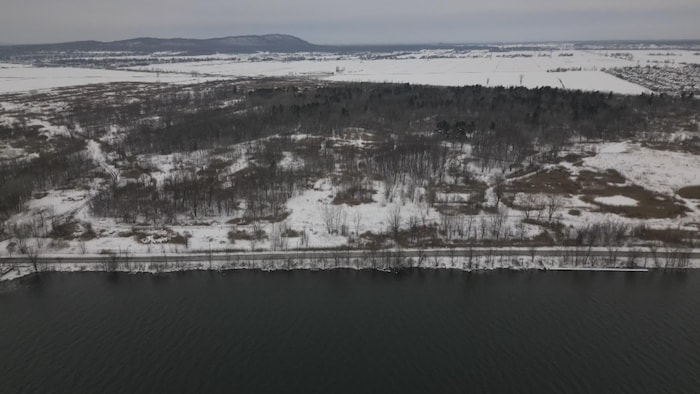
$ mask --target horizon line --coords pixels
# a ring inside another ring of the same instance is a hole
[[[178,36],[170,37],[140,36],[110,40],[83,39],[53,42],[18,43],[0,43],[0,46],[20,46],[53,45],[65,44],[81,42],[112,43],[142,39],[175,40],[199,40],[203,41],[229,38],[248,37],[283,36],[293,37],[315,46],[338,47],[351,47],[355,46],[370,47],[393,46],[415,46],[419,45],[434,46],[486,45],[518,45],[529,44],[604,43],[662,43],[689,42],[700,43],[700,38],[664,38],[648,39],[642,38],[636,39],[583,39],[561,40],[497,40],[489,41],[485,40],[469,41],[434,41],[412,42],[395,42],[373,43],[360,42],[354,43],[314,43],[292,34],[284,33],[268,33],[264,34],[247,34],[207,37],[203,38]]]

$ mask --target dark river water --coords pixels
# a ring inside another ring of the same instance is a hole
[[[471,273],[415,270],[397,275],[372,271],[187,273],[166,275],[48,274],[0,290],[0,392],[129,393],[229,392],[234,393],[463,393],[467,392],[594,393],[641,393],[700,392],[700,272],[668,273],[516,272]]]

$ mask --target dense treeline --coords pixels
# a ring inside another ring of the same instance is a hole
[[[227,107],[174,115],[167,124],[140,127],[132,132],[124,142],[127,150],[134,153],[187,151],[221,146],[275,134],[292,132],[327,135],[348,127],[357,127],[381,132],[400,133],[431,130],[437,130],[449,138],[473,138],[476,154],[517,160],[533,149],[557,148],[570,138],[599,139],[614,139],[653,127],[658,128],[677,118],[698,112],[698,101],[661,96],[629,96],[543,88],[531,90],[522,88],[436,87],[405,85],[352,84],[301,88],[297,86],[256,89],[245,94],[245,106],[234,111]]]

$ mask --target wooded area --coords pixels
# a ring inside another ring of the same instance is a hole
[[[0,127],[0,141],[26,150],[32,156],[0,161],[0,223],[22,210],[29,199],[46,190],[66,188],[90,189],[97,178],[99,186],[90,196],[89,208],[94,216],[116,218],[123,223],[160,226],[176,223],[179,217],[197,218],[215,216],[235,217],[232,225],[284,221],[287,201],[300,191],[312,188],[315,181],[329,176],[337,189],[334,204],[358,205],[371,201],[376,181],[382,182],[386,199],[407,199],[437,209],[443,215],[439,223],[427,223],[418,217],[402,217],[398,211],[388,218],[387,236],[406,245],[438,244],[448,241],[523,239],[518,230],[504,225],[508,208],[525,211],[525,223],[540,225],[558,234],[558,242],[580,245],[606,245],[604,227],[587,229],[597,234],[593,239],[583,230],[569,235],[555,224],[555,213],[562,207],[556,192],[514,201],[517,190],[506,187],[509,178],[537,172],[544,163],[556,162],[562,150],[574,141],[608,141],[674,131],[699,113],[700,103],[693,98],[658,95],[627,96],[546,88],[429,87],[404,84],[337,84],[263,80],[245,83],[216,82],[183,87],[116,84],[107,96],[99,85],[83,91],[66,89],[60,99],[68,102],[62,110],[46,114],[67,133],[46,138],[17,114],[15,123]],[[328,211],[328,232],[361,234],[349,230],[353,224]],[[172,157],[174,170],[156,178],[159,169],[146,158],[155,155]],[[485,185],[465,163],[476,162],[481,170],[497,168],[502,172]],[[470,194],[470,201],[457,206],[441,195],[455,190]],[[109,159],[103,162],[86,151],[86,142],[95,140]],[[300,164],[295,166],[281,165],[286,153],[294,156]],[[483,197],[488,187],[497,199],[490,203]],[[230,169],[243,159],[248,163],[239,172]],[[0,232],[1,237],[14,236],[8,224]],[[468,158],[460,153],[466,145],[470,148]],[[473,218],[480,212],[488,212],[488,217]],[[197,156],[197,166],[185,161]],[[31,136],[45,141],[37,144]],[[542,245],[554,240],[540,239]]]

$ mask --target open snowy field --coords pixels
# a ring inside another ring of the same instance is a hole
[[[649,90],[600,71],[601,68],[626,66],[632,63],[626,60],[578,52],[578,56],[559,56],[555,54],[532,55],[527,57],[500,57],[506,55],[482,54],[478,57],[410,58],[367,60],[360,59],[281,61],[247,62],[223,60],[212,61],[153,65],[142,69],[187,73],[196,72],[206,75],[223,77],[306,76],[335,81],[384,82],[453,86],[473,85],[496,86],[553,87],[571,89],[610,91],[625,94],[641,94]],[[556,72],[551,70],[581,68],[576,71]]]
[[[326,79],[337,81],[406,83],[446,86],[480,85],[485,86],[503,86],[507,87],[520,86],[531,88],[547,87],[577,90],[612,92],[623,94],[635,94],[648,93],[648,89],[620,79],[600,71],[551,72],[482,72],[456,71],[451,73],[429,72],[422,74],[385,74],[381,72],[367,72],[363,70],[352,74],[340,74]]]
[[[650,91],[645,88],[610,75],[601,70],[624,67],[643,66],[662,66],[669,67],[700,63],[700,55],[690,51],[618,51],[545,50],[540,51],[502,52],[474,51],[470,52],[424,51],[370,57],[358,55],[346,55],[335,57],[316,57],[312,60],[288,60],[284,57],[273,54],[260,54],[267,61],[252,61],[248,59],[226,59],[151,65],[140,68],[147,71],[192,72],[221,77],[306,76],[335,81],[389,82],[451,86],[473,85],[494,86],[552,87],[596,91],[609,91],[625,94],[638,94]]]
[[[185,84],[203,82],[209,79],[189,75],[177,74],[162,74],[116,70],[59,67],[36,67],[16,64],[0,63],[0,94],[34,90],[39,90],[100,83],[121,82],[140,82]]]
[[[262,53],[241,55],[179,56],[173,55],[129,56],[121,53],[118,58],[142,60],[153,64],[119,70],[88,68],[53,67],[35,67],[24,65],[0,63],[0,94],[98,83],[125,82],[195,83],[217,78],[286,77],[307,77],[333,81],[406,83],[445,86],[479,85],[486,86],[521,86],[529,88],[546,87],[631,94],[649,93],[647,88],[611,75],[604,71],[629,67],[680,67],[686,65],[700,64],[700,53],[688,50],[575,50],[563,45],[559,47],[544,46],[537,50],[491,52],[487,50],[458,51],[452,50],[425,50],[404,52],[339,54],[327,53],[296,53],[292,54]],[[94,60],[104,60],[106,53],[95,53]],[[74,59],[89,60],[89,54],[82,54]]]

